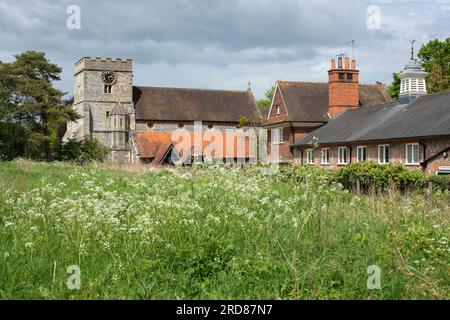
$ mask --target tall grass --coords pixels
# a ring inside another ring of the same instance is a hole
[[[38,164],[23,162],[0,163],[0,298],[7,299],[330,299],[448,299],[450,291],[449,192],[440,192],[403,196],[395,194],[373,197],[357,197],[335,184],[330,184],[319,171],[305,172],[305,178],[295,183],[280,176],[266,177],[256,170],[244,171],[213,167],[132,173],[96,165],[82,168],[65,164]],[[73,291],[66,288],[67,268],[77,264],[81,270],[81,289]],[[367,267],[375,264],[381,268],[381,290],[367,290]]]

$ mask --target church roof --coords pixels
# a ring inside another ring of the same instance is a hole
[[[211,122],[238,123],[241,117],[245,117],[250,120],[261,120],[261,115],[257,107],[255,99],[251,91],[237,91],[193,89],[150,87],[133,87],[133,97],[136,113],[136,120],[173,121],[198,121]]]
[[[388,103],[369,108],[361,108],[354,110],[349,110],[327,124],[319,128],[293,144],[295,146],[310,146],[315,142],[322,144],[330,144],[398,139],[440,136],[450,135],[450,92],[445,93],[433,94],[419,97],[407,97]]]
[[[283,122],[297,121],[302,122],[327,122],[331,120],[328,115],[329,101],[329,83],[296,82],[278,81],[277,83],[289,114],[289,115],[268,120],[265,124],[271,124]],[[360,105],[364,107],[369,107],[386,102],[391,101],[384,85],[359,85]]]

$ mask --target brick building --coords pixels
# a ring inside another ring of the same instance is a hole
[[[80,114],[81,119],[68,125],[64,140],[72,139],[95,138],[108,148],[110,161],[127,162],[143,162],[158,165],[168,161],[168,156],[179,141],[173,141],[173,134],[177,132],[185,133],[197,150],[190,150],[195,156],[202,157],[209,145],[208,141],[216,139],[222,141],[219,149],[210,154],[223,160],[240,159],[248,160],[255,155],[250,153],[246,144],[248,139],[244,141],[244,148],[233,147],[239,144],[237,126],[242,132],[242,118],[249,123],[260,123],[262,118],[251,90],[237,91],[145,87],[133,86],[133,71],[132,60],[93,58],[86,57],[75,63],[75,84],[73,108]],[[195,122],[203,122],[200,128],[201,134],[194,134]],[[227,144],[233,146],[226,149]]]
[[[337,91],[337,96],[335,100],[330,98],[329,113],[333,118],[326,124],[295,141],[291,146],[294,156],[294,163],[301,165],[315,165],[325,167],[336,168],[353,162],[370,161],[383,164],[390,163],[399,163],[413,169],[421,169],[429,173],[450,174],[450,92],[427,95],[425,79],[427,75],[418,62],[412,59],[405,67],[400,75],[401,83],[401,94],[398,100],[373,106],[345,106],[346,102],[350,104],[357,92],[356,88],[347,87],[341,92]],[[338,78],[337,82],[346,80]],[[343,97],[338,97],[342,92]]]
[[[281,81],[276,82],[274,96],[269,113],[263,127],[270,130],[268,147],[269,153],[273,145],[279,146],[280,162],[285,163],[294,163],[294,155],[291,144],[331,121],[335,117],[346,110],[370,107],[390,101],[386,88],[382,85],[367,85],[359,84],[359,72],[356,68],[356,61],[340,56],[337,61],[332,59],[328,83],[291,82]]]

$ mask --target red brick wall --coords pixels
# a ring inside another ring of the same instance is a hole
[[[378,162],[378,146],[386,144],[390,146],[390,162],[406,165],[406,144],[411,143],[419,143],[418,139],[412,140],[390,141],[382,141],[375,143],[361,143],[345,145],[334,145],[328,146],[324,145],[314,150],[314,164],[320,166],[332,168],[339,168],[338,161],[338,148],[347,146],[348,148],[347,153],[349,158],[351,152],[351,162],[357,162],[357,146],[367,146],[367,161]],[[441,151],[450,145],[450,137],[442,137],[444,138],[424,139],[420,142],[426,145],[426,153],[425,158],[427,159]],[[450,161],[449,157],[445,158],[442,155],[430,163],[427,169],[427,173],[433,173],[437,171],[439,166],[450,166]],[[330,148],[330,165],[321,165],[321,152],[322,148]],[[301,151],[299,150],[295,150],[294,155],[294,164],[302,164]],[[424,162],[423,146],[419,144],[419,162]],[[303,164],[307,164],[307,158],[306,149],[304,149],[303,156]],[[414,169],[421,169],[421,165],[407,165],[408,167]]]
[[[445,138],[433,139],[428,139],[423,141],[427,146],[426,157],[429,158],[437,154],[443,150],[450,146],[450,137]],[[427,173],[433,174],[438,172],[440,166],[450,166],[450,158],[447,154],[446,158],[443,153],[435,159],[431,161],[428,165],[427,169]]]
[[[278,145],[279,149],[279,154],[282,161],[292,162],[294,158],[290,148],[290,145],[301,138],[308,134],[314,130],[318,127],[297,127],[285,126],[283,129],[283,143]],[[268,151],[270,154],[273,146],[272,139],[272,130],[269,130],[268,135]]]

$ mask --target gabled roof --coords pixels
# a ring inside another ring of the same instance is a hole
[[[284,117],[269,119],[266,124],[276,123],[289,121],[310,122],[327,122],[331,120],[328,115],[329,97],[329,88],[328,83],[296,82],[277,81],[277,87],[279,88],[287,109],[288,115]],[[384,85],[360,85],[360,103],[362,107],[371,107],[375,105],[390,101],[388,94]]]
[[[251,91],[235,91],[196,89],[166,88],[151,87],[133,87],[133,97],[136,113],[136,120],[183,121],[197,121],[238,123],[241,117],[245,117],[250,120],[261,119],[261,115],[258,108],[254,97]]]
[[[111,115],[126,115],[127,113],[125,109],[120,102],[112,109],[112,110],[110,114]]]
[[[388,103],[369,108],[362,108],[354,110],[348,110],[335,119],[294,143],[293,146],[308,146],[314,143],[327,144],[388,140],[393,139],[413,138],[450,135],[450,92],[444,93],[434,94],[418,97],[407,97]]]

